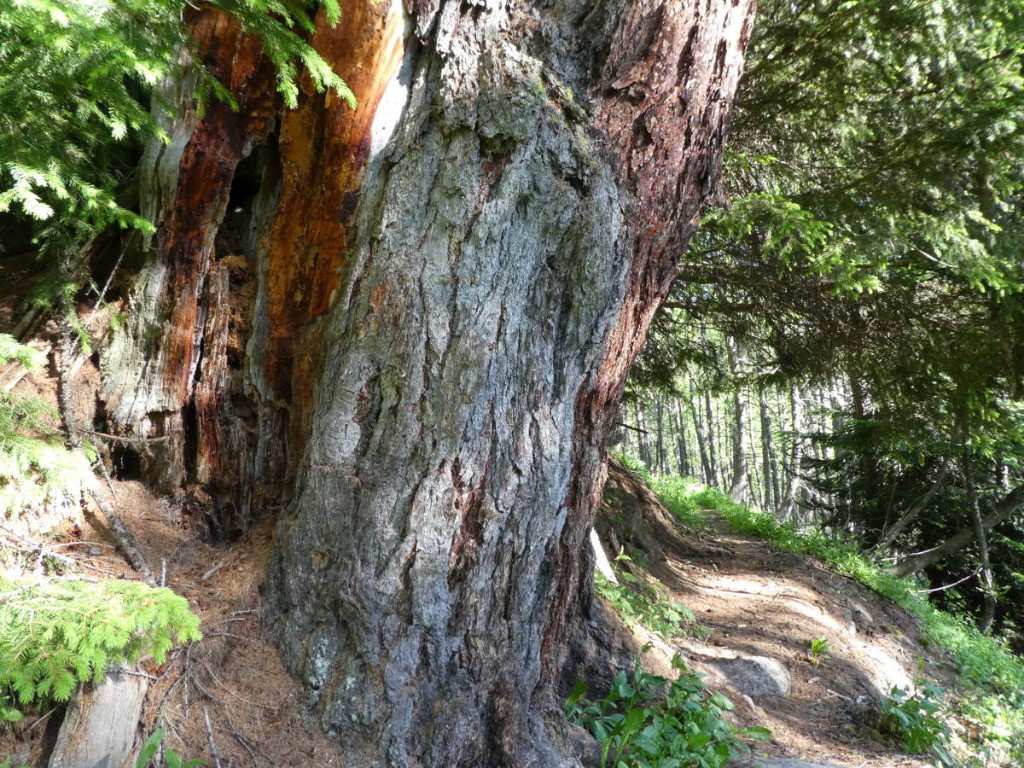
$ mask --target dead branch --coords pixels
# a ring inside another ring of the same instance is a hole
[[[122,552],[134,569],[142,575],[147,584],[151,586],[158,586],[152,570],[141,552],[139,543],[135,536],[128,530],[123,521],[111,504],[106,501],[95,491],[90,491],[91,496],[107,521],[107,525],[105,527],[115,540]],[[94,513],[92,518],[96,518]]]
[[[216,768],[221,768],[221,764],[214,740],[209,714],[207,708],[203,705],[203,711],[208,742],[210,752]]]

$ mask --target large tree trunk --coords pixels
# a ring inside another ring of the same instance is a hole
[[[715,178],[750,21],[751,3],[613,0],[494,4],[413,0],[405,7],[347,2],[341,28],[318,31],[313,40],[361,99],[356,112],[312,94],[273,131],[246,123],[247,140],[222,147],[214,111],[194,123],[177,167],[177,200],[191,182],[192,165],[214,163],[213,191],[192,207],[202,227],[190,250],[178,246],[180,203],[165,214],[161,240],[135,296],[149,315],[133,323],[107,376],[118,428],[174,436],[193,458],[158,473],[164,483],[208,482],[235,505],[252,505],[251,480],[293,494],[282,517],[265,590],[267,619],[287,665],[306,684],[309,712],[339,741],[346,765],[513,766],[572,764],[572,748],[558,737],[562,716],[557,697],[569,628],[589,606],[591,562],[587,540],[604,477],[604,440],[618,413],[626,370],[635,357]],[[216,240],[240,161],[264,138],[267,156],[250,192],[255,201],[244,263],[254,295],[240,384],[221,383],[203,403],[199,384],[218,378],[204,367],[218,301]],[[131,408],[115,382],[137,372],[130,360],[165,360],[138,373]],[[174,340],[154,352],[144,341],[169,320]],[[245,438],[232,446],[202,439],[217,427]],[[166,312],[172,284],[185,303]],[[233,471],[201,470],[204,461]],[[210,160],[203,141],[221,154]]]

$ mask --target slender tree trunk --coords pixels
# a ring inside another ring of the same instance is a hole
[[[639,457],[644,466],[649,472],[653,471],[653,463],[650,439],[650,435],[641,404],[638,398],[634,403],[634,410],[637,429],[637,435],[639,450]]]
[[[710,471],[710,485],[716,488],[721,488],[722,486],[717,447],[715,417],[712,397],[709,391],[704,392],[704,414],[706,421],[707,446]]]
[[[657,474],[662,475],[667,472],[665,429],[665,424],[663,402],[663,398],[659,392],[655,396],[656,434],[656,459],[655,464]]]
[[[714,482],[714,476],[711,465],[707,445],[707,440],[704,431],[703,420],[699,411],[699,398],[695,404],[691,388],[691,394],[688,401],[689,409],[691,414],[697,443],[704,484],[708,486],[713,486]]]
[[[972,523],[981,562],[981,571],[980,576],[983,599],[983,608],[978,627],[981,632],[987,634],[991,629],[994,620],[996,603],[995,586],[990,557],[987,535],[982,517],[976,488],[973,476],[973,464],[969,456],[965,456],[963,464],[968,493],[968,499],[971,511]]]
[[[726,339],[726,345],[731,376],[733,380],[733,412],[732,471],[729,493],[736,501],[745,502],[750,500],[749,487],[749,471],[747,459],[748,451],[747,428],[747,408],[746,395],[741,385],[742,363],[735,338],[729,335]]]
[[[791,443],[786,470],[788,480],[786,489],[780,509],[780,519],[797,522],[799,507],[799,497],[802,489],[801,468],[803,461],[802,436],[803,424],[803,396],[799,388],[794,385],[791,389],[790,395],[791,417]]]
[[[775,458],[771,430],[771,422],[766,389],[761,387],[758,394],[763,475],[763,506],[766,511],[776,511],[778,503],[778,491],[777,474],[775,470]]]
[[[173,143],[149,156],[144,195],[161,226],[132,295],[137,311],[103,367],[109,410],[120,431],[169,437],[163,454],[145,457],[149,476],[166,488],[202,482],[214,490],[228,525],[242,526],[253,508],[285,504],[264,592],[268,625],[287,666],[306,686],[308,714],[339,742],[343,764],[366,766],[549,766],[577,764],[560,707],[562,674],[576,675],[565,646],[589,608],[591,560],[587,540],[604,477],[604,440],[618,413],[624,380],[713,184],[750,21],[747,0],[686,5],[665,0],[480,4],[438,0],[378,3],[344,2],[342,25],[316,31],[312,41],[357,92],[357,111],[307,92],[298,111],[280,117],[268,68],[247,40],[215,13],[197,22],[218,75],[241,95],[239,113],[215,106],[169,125]],[[230,204],[244,198],[246,239],[234,267],[230,245],[218,247]]]
[[[677,438],[678,471],[681,477],[690,477],[692,473],[686,437],[686,424],[682,408],[682,403],[680,399],[675,399],[675,415]]]

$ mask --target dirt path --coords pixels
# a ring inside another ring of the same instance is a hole
[[[909,687],[923,667],[929,676],[950,684],[953,673],[922,646],[914,619],[892,602],[813,559],[775,550],[763,541],[732,533],[723,521],[710,518],[708,529],[699,531],[680,526],[656,500],[613,472],[608,497],[616,511],[616,521],[603,531],[616,545],[633,551],[676,600],[691,609],[703,629],[672,644],[682,652],[690,667],[707,675],[710,688],[721,690],[736,704],[737,721],[744,725],[760,724],[771,728],[775,737],[761,752],[770,755],[821,761],[854,768],[926,767],[929,762],[900,754],[899,745],[877,730],[880,697],[894,686]],[[812,640],[828,650],[812,659]],[[779,696],[788,676],[789,694]],[[635,499],[616,498],[616,483],[620,492]]]

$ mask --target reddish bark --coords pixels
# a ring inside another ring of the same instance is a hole
[[[629,4],[598,82],[597,122],[610,139],[619,161],[621,185],[633,193],[631,216],[635,222],[628,282],[620,317],[608,340],[604,360],[589,386],[580,391],[574,437],[573,477],[568,504],[583,524],[567,527],[562,543],[561,560],[569,563],[586,550],[585,539],[599,504],[605,476],[604,443],[616,421],[628,369],[642,349],[656,309],[665,298],[678,270],[676,262],[696,227],[701,207],[711,197],[723,150],[732,97],[739,78],[752,23],[753,2],[684,4],[670,1]],[[558,604],[545,637],[545,654],[550,657],[578,589],[576,568],[564,568],[558,594]],[[713,60],[712,68],[701,64]]]
[[[267,255],[267,321],[269,340],[263,371],[276,396],[291,404],[293,414],[304,416],[312,409],[312,387],[320,369],[319,333],[311,325],[333,304],[346,267],[347,236],[370,147],[372,123],[382,94],[401,62],[404,52],[404,22],[400,9],[390,3],[365,1],[346,3],[342,23],[332,29],[321,22],[312,41],[319,53],[332,65],[354,93],[358,107],[353,110],[336,97],[316,95],[308,79],[303,87],[305,98],[298,109],[284,113],[278,145],[282,172],[282,191],[264,247]],[[297,446],[304,430],[298,427]]]

